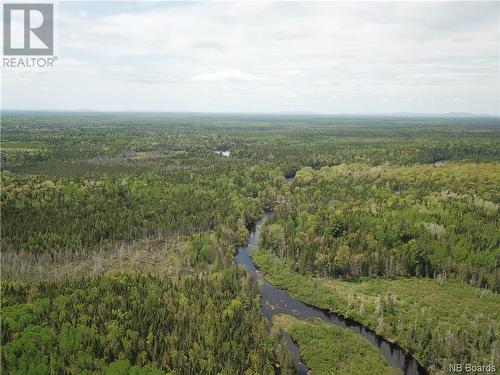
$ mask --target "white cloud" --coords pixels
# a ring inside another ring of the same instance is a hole
[[[232,81],[251,81],[259,79],[254,75],[250,73],[234,69],[236,70],[222,70],[217,72],[211,73],[207,73],[199,74],[193,77],[192,76],[192,81],[199,82],[209,82]]]
[[[500,59],[500,3],[433,2],[413,3],[294,2],[290,3],[254,2],[228,3],[194,2],[183,3],[87,2],[69,3],[61,2],[55,18],[60,30],[56,48],[59,56],[56,69],[45,73],[4,71],[2,78],[3,87],[2,106],[10,108],[71,108],[218,111],[240,111],[395,112],[408,111],[439,112],[462,111],[500,113],[500,73],[498,67]],[[45,87],[47,94],[32,101],[24,95],[28,81],[16,86],[16,80],[23,75],[30,78],[32,87]],[[288,95],[296,95],[291,104]],[[461,97],[462,103],[452,99]]]
[[[302,70],[294,69],[290,69],[282,72],[283,75],[287,77],[292,77],[300,75],[304,73]]]

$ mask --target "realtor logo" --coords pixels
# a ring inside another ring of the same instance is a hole
[[[5,56],[28,56],[53,55],[54,39],[53,4],[40,4],[12,3],[3,5],[3,25],[4,45],[3,52]]]

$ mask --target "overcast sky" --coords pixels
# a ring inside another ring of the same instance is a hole
[[[255,112],[308,111],[326,113],[418,112],[429,113],[463,112],[500,114],[500,2],[351,3],[265,3],[255,2],[233,3],[178,3],[152,2],[134,3],[62,2],[57,5],[55,19],[57,29],[55,47],[58,58],[55,68],[39,70],[18,68],[2,70],[2,109],[119,110],[222,112]]]

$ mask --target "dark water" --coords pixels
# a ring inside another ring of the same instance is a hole
[[[401,369],[406,375],[416,375],[427,374],[424,368],[405,350],[377,335],[372,331],[358,323],[321,309],[306,304],[292,297],[286,292],[267,283],[258,273],[251,259],[251,253],[257,246],[258,239],[260,235],[260,230],[266,216],[255,224],[251,231],[247,246],[238,247],[235,262],[244,266],[253,277],[261,281],[260,292],[263,300],[262,313],[270,322],[273,314],[289,314],[301,319],[313,318],[314,317],[341,327],[347,328],[363,336],[381,351],[387,360],[393,365]],[[297,367],[298,373],[301,375],[307,374],[308,370],[302,362],[298,348],[288,336],[284,336],[289,349],[292,353]]]

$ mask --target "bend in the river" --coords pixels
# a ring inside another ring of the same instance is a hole
[[[348,329],[364,337],[381,351],[384,356],[391,364],[400,369],[407,375],[420,375],[428,373],[406,350],[378,335],[369,329],[357,322],[344,318],[339,315],[304,303],[291,296],[285,291],[271,285],[260,276],[251,258],[251,253],[257,246],[261,228],[268,215],[266,213],[251,229],[247,245],[238,247],[235,262],[244,266],[253,277],[261,282],[260,291],[263,302],[261,313],[271,322],[273,314],[290,314],[300,319],[315,318]],[[299,350],[289,336],[285,334],[285,341],[294,358],[299,375],[306,375],[309,371],[302,361]]]

